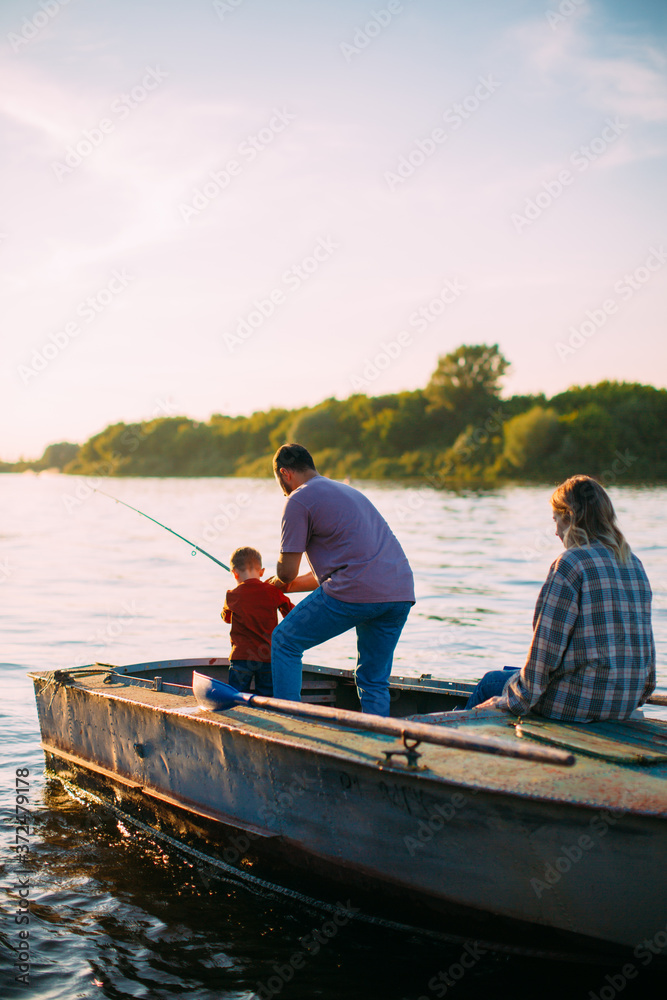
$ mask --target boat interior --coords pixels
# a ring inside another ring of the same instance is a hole
[[[446,712],[463,707],[475,685],[474,681],[452,681],[433,678],[429,673],[417,677],[392,676],[390,685],[391,715],[400,719],[412,715]],[[104,668],[126,675],[127,683],[184,696],[192,695],[192,674],[194,669],[218,681],[228,682],[229,662],[227,658],[200,658],[142,663],[125,666],[97,663],[89,669]],[[355,711],[360,711],[360,705],[352,670],[307,664],[303,665],[302,702]]]

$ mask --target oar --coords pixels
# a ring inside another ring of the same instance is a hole
[[[208,552],[175,531],[143,512],[129,504],[112,496],[97,488],[93,488],[93,492],[99,493],[104,496],[115,501],[145,517],[174,535],[178,538],[184,541],[194,549],[210,559],[230,573],[230,568]],[[193,550],[192,555],[195,554]]]
[[[556,765],[571,766],[575,763],[575,756],[561,750],[517,744],[492,737],[477,737],[449,731],[445,727],[366,714],[323,706],[290,701],[240,692],[227,684],[194,671],[193,676],[193,692],[199,705],[210,710],[225,710],[241,705],[330,722],[346,727],[465,750],[487,753]]]

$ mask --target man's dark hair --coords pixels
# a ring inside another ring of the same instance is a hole
[[[274,473],[283,468],[296,471],[315,470],[314,462],[310,454],[307,449],[300,445],[295,443],[289,443],[280,447],[275,454],[273,460],[273,465]]]

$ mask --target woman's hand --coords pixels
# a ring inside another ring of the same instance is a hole
[[[489,711],[493,711],[501,713],[506,713],[508,710],[503,703],[503,699],[499,696],[495,696],[478,705],[473,708],[465,711],[467,715],[481,714]]]

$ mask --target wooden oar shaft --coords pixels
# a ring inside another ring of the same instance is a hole
[[[667,706],[667,694],[655,693],[649,697],[646,703],[651,704],[663,706]]]
[[[527,745],[516,745],[512,742],[485,736],[473,736],[449,730],[448,727],[366,715],[358,712],[254,695],[246,701],[248,705],[264,708],[282,713],[336,723],[343,726],[402,738],[415,739],[423,742],[465,750],[469,750],[563,766],[572,766],[575,762],[574,755],[561,750]]]

